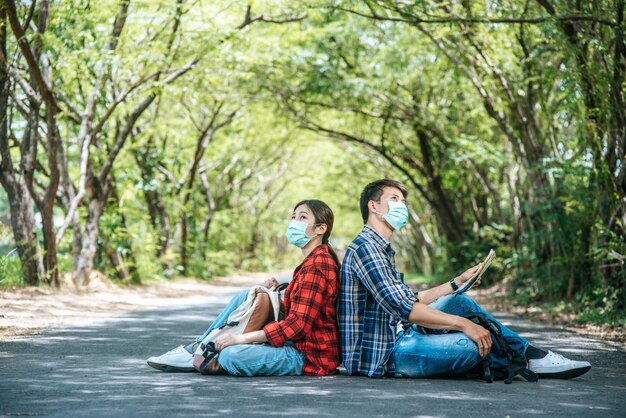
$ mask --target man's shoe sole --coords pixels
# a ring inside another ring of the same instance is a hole
[[[577,368],[555,373],[537,373],[540,378],[563,379],[569,379],[581,376],[590,370],[591,366],[587,366],[585,367]]]
[[[194,372],[195,370],[193,366],[189,367],[180,367],[151,362],[147,360],[147,364],[151,367],[158,370],[165,372]]]

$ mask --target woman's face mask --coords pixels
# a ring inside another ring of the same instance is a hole
[[[306,229],[308,228],[309,224],[305,222],[295,220],[291,220],[289,223],[285,234],[289,242],[299,248],[306,246],[313,237],[309,237],[306,233]]]
[[[392,201],[388,201],[389,210],[383,217],[392,227],[394,230],[398,230],[406,225],[408,221],[408,210],[405,204],[401,202]]]

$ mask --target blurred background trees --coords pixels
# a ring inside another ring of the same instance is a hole
[[[295,266],[299,255],[287,246],[282,234],[293,205],[303,198],[320,198],[330,204],[336,216],[333,244],[341,251],[362,228],[357,199],[365,183],[384,176],[401,180],[410,188],[410,224],[395,241],[404,270],[422,278],[439,280],[459,273],[493,248],[499,253],[488,283],[506,280],[518,303],[552,302],[575,307],[585,320],[623,321],[625,308],[626,208],[625,4],[623,0],[576,2],[562,0],[466,1],[204,1],[177,0],[139,1],[1,1],[0,112],[3,118],[0,127],[0,276],[3,284],[56,284],[66,274],[78,285],[85,284],[95,269],[126,284],[179,276],[208,278],[237,269],[266,271]]]

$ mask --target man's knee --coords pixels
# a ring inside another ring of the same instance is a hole
[[[453,365],[452,373],[463,373],[467,372],[479,364],[485,357],[481,356],[477,344],[468,338],[459,339],[459,345],[463,347],[460,350],[456,361]]]

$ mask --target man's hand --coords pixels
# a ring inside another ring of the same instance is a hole
[[[270,288],[279,286],[279,283],[277,279],[273,277],[265,281],[263,286],[266,288],[270,289]]]
[[[219,336],[218,336],[214,343],[217,351],[220,351],[225,348],[232,345],[243,344],[244,342],[243,338],[243,334],[236,335],[230,334],[224,334]]]
[[[490,332],[486,329],[481,326],[476,324],[470,320],[464,319],[464,322],[462,330],[467,336],[477,344],[479,350],[479,354],[484,357],[489,353],[492,346],[492,341]]]
[[[478,263],[478,264],[468,269],[463,273],[459,276],[455,278],[455,281],[458,286],[461,287],[477,272],[480,267],[482,263]],[[481,279],[478,279],[474,285],[475,286],[481,285],[480,284]]]

